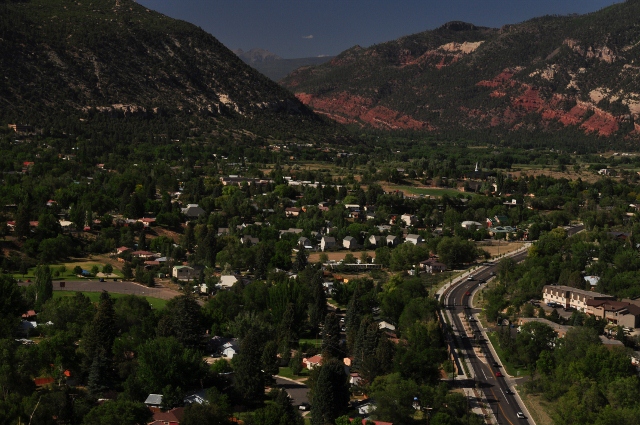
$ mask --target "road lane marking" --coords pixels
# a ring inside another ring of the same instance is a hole
[[[514,425],[508,418],[508,417],[505,413],[500,404],[499,401],[497,403],[498,407],[502,413],[503,414],[503,418],[507,420],[507,423],[508,421],[510,425]],[[495,399],[498,400],[492,388],[490,388],[490,390]]]
[[[501,390],[505,399],[505,402],[506,400],[509,405],[511,403],[508,400],[507,396],[502,388],[501,389]]]

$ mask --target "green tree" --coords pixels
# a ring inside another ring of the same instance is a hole
[[[35,306],[37,310],[40,310],[46,301],[53,297],[53,290],[51,269],[45,265],[41,265],[36,268],[35,273]]]
[[[110,274],[113,272],[113,266],[112,266],[109,264],[105,264],[102,269],[102,273],[109,275]]]
[[[148,393],[160,393],[168,384],[175,388],[187,388],[205,376],[204,366],[202,360],[202,356],[198,351],[184,347],[178,340],[172,337],[161,337],[148,341],[139,348],[138,359],[137,379]]]
[[[5,338],[10,338],[14,333],[20,321],[20,316],[26,311],[26,304],[19,287],[14,279],[7,275],[0,275],[0,310],[3,314],[0,314],[0,339]]]
[[[328,313],[325,319],[322,338],[322,347],[323,359],[338,358],[344,357],[342,348],[340,345],[340,322],[338,316],[333,312]]]
[[[314,425],[322,425],[333,424],[338,417],[346,413],[348,406],[350,396],[347,379],[343,363],[335,359],[329,359],[323,363],[318,372],[317,377],[313,383],[311,395],[311,423]]]
[[[516,338],[516,345],[519,359],[525,364],[530,367],[534,367],[542,352],[551,350],[555,341],[557,336],[554,330],[549,326],[543,323],[537,322],[529,322],[522,325],[520,332]]]
[[[264,394],[265,381],[263,372],[261,371],[262,367],[263,337],[257,331],[250,331],[242,340],[239,349],[239,353],[233,357],[232,363],[235,373],[237,392],[241,394],[245,402],[250,405],[258,404],[262,401]]]
[[[188,347],[196,347],[200,344],[203,330],[201,308],[195,299],[190,295],[182,295],[171,299],[167,304],[158,325],[158,334],[161,336],[173,336],[184,345]]]
[[[122,399],[117,399],[97,406],[92,409],[88,413],[83,420],[83,424],[88,425],[110,425],[114,424],[131,425],[138,425],[148,423],[151,418],[151,412],[147,406],[140,402],[135,402]]]
[[[81,343],[82,350],[84,354],[83,369],[89,373],[91,387],[90,391],[100,392],[109,387],[113,377],[111,376],[113,352],[113,344],[116,336],[115,317],[112,299],[105,290],[101,294],[96,313],[91,322],[86,328]]]
[[[419,392],[419,387],[412,379],[404,379],[399,373],[395,373],[385,376],[376,378],[372,384],[369,393],[376,402],[377,407],[374,414],[377,419],[385,421],[391,421],[400,425],[405,424],[412,424],[415,411],[413,407],[413,399]]]

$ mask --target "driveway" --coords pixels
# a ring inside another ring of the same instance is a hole
[[[308,394],[309,388],[305,385],[295,381],[277,376],[275,377],[277,386],[286,390],[292,400],[292,404],[296,407],[303,403],[309,403]]]

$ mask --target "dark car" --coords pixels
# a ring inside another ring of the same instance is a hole
[[[99,282],[105,282],[105,279],[103,278],[99,278]]]
[[[495,361],[492,363],[493,367],[496,367],[497,368],[501,366]]]

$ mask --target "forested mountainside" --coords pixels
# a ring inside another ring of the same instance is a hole
[[[191,24],[170,18],[148,9],[131,0],[77,1],[29,0],[0,2],[0,122],[26,124],[45,131],[80,134],[86,133],[95,138],[130,120],[148,133],[171,135],[177,137],[195,129],[201,131],[217,129],[221,126],[280,135],[299,132],[322,133],[318,128],[331,127],[313,114],[290,93],[247,65],[211,35]]]
[[[473,131],[505,137],[533,137],[542,130],[545,138],[582,137],[586,135],[632,142],[640,139],[640,93],[638,78],[640,74],[640,1],[630,0],[587,15],[577,16],[546,16],[498,29],[484,28],[461,22],[451,22],[438,28],[366,48],[356,46],[342,53],[327,64],[295,71],[281,82],[304,103],[339,122],[380,129],[403,130],[409,129],[445,133]]]

